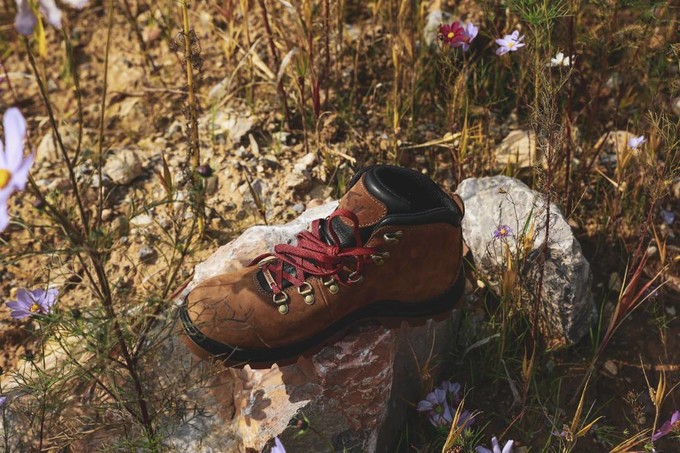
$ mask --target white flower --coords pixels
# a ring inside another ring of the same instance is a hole
[[[558,52],[555,57],[556,58],[551,58],[550,66],[553,67],[559,66],[563,66],[567,67],[571,65],[575,57],[573,54],[570,58],[569,56],[565,57],[563,52]]]
[[[477,446],[476,449],[477,453],[512,453],[512,450],[514,442],[513,440],[508,440],[501,451],[497,438],[494,436],[492,439],[492,445],[493,451],[487,448],[482,446]]]
[[[629,139],[627,143],[630,148],[634,149],[638,149],[642,144],[646,142],[646,139],[644,135],[640,135],[642,136],[628,138]]]

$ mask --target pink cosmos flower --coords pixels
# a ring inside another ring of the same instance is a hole
[[[7,305],[12,311],[10,316],[15,319],[22,319],[31,316],[50,313],[58,295],[58,290],[53,288],[46,291],[42,289],[37,289],[32,291],[28,291],[24,289],[19,289],[17,293],[17,301],[8,302]]]
[[[439,32],[439,39],[452,47],[457,47],[461,43],[465,33],[465,31],[458,21],[451,24],[444,24],[440,25]]]
[[[675,411],[669,420],[663,423],[663,424],[657,432],[652,435],[652,441],[656,441],[661,438],[667,435],[674,430],[680,431],[680,411]]]
[[[27,36],[32,34],[37,23],[37,19],[29,3],[29,0],[15,0],[17,7],[17,14],[15,18],[15,27],[19,33]],[[61,29],[61,22],[62,12],[57,6],[55,0],[38,0],[40,12],[44,15],[48,23],[58,29]],[[79,9],[83,8],[89,0],[60,0],[72,7]]]
[[[519,35],[519,31],[515,30],[512,34],[506,35],[501,39],[496,39],[495,41],[500,47],[496,50],[496,54],[500,56],[510,52],[518,51],[517,50],[525,45],[522,41],[525,37]]]
[[[482,446],[477,446],[476,449],[477,453],[512,453],[514,441],[512,440],[507,441],[502,450],[501,449],[498,441],[495,435],[492,439],[492,450]]]
[[[18,108],[10,108],[4,113],[3,121],[5,140],[4,146],[0,141],[0,233],[9,225],[9,217],[7,207],[7,201],[12,193],[24,189],[28,179],[28,173],[34,158],[33,153],[24,158],[23,153],[23,145],[26,132],[26,123]]]
[[[275,436],[275,446],[271,449],[270,453],[286,453],[286,451],[283,445],[277,436],[276,438]]]

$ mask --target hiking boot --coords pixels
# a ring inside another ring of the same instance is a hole
[[[292,363],[302,355],[309,357],[330,342],[342,337],[349,327],[366,320],[376,320],[389,327],[399,327],[404,319],[415,326],[431,318],[444,319],[462,298],[464,283],[462,260],[463,243],[461,225],[464,210],[462,200],[456,195],[451,198],[427,177],[415,171],[394,166],[380,165],[363,169],[354,176],[338,207],[328,218],[315,220],[309,230],[298,233],[296,245],[276,244],[274,252],[256,257],[247,268],[205,280],[190,292],[179,313],[186,332],[185,343],[201,358],[215,357],[230,365],[250,364],[254,369]]]

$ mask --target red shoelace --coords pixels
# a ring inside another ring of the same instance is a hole
[[[365,264],[372,261],[370,256],[376,253],[376,249],[364,246],[360,233],[359,220],[353,212],[345,209],[337,209],[327,219],[328,231],[334,244],[329,245],[321,238],[320,225],[320,220],[313,221],[310,231],[303,231],[297,234],[297,245],[281,244],[275,246],[274,253],[267,253],[259,256],[252,261],[251,265],[260,263],[262,272],[267,273],[274,278],[266,278],[275,296],[283,292],[283,279],[287,280],[296,287],[302,286],[305,282],[306,275],[312,275],[324,278],[333,277],[336,281],[347,284],[351,283],[360,276]],[[333,227],[332,221],[338,216],[352,221],[354,245],[346,247],[340,246],[341,242]],[[289,263],[295,270],[294,274],[287,272],[283,263]]]

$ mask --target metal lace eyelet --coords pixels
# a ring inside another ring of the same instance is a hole
[[[301,286],[297,288],[298,293],[303,297],[305,304],[309,305],[313,305],[315,302],[315,298],[313,292],[313,288],[311,284],[307,282],[303,282]]]
[[[277,260],[277,257],[273,256],[270,256],[266,257],[257,263],[258,268],[261,269],[264,265],[264,264]]]
[[[336,294],[338,293],[340,288],[339,287],[336,282],[334,278],[331,277],[328,281],[326,281],[322,280],[322,282],[328,289],[331,294]]]
[[[403,231],[394,231],[396,232],[386,233],[383,236],[385,242],[390,243],[395,243],[399,241],[403,236]]]
[[[364,281],[364,276],[360,274],[356,271],[353,272],[348,275],[348,282],[353,284],[358,283],[360,283]]]
[[[383,252],[379,254],[375,254],[371,255],[371,258],[376,265],[379,266],[383,265],[386,260],[390,258],[390,256],[389,252]]]
[[[274,294],[272,298],[274,303],[278,306],[278,310],[280,314],[284,315],[289,312],[288,302],[290,298],[287,293],[283,292],[278,294]]]

